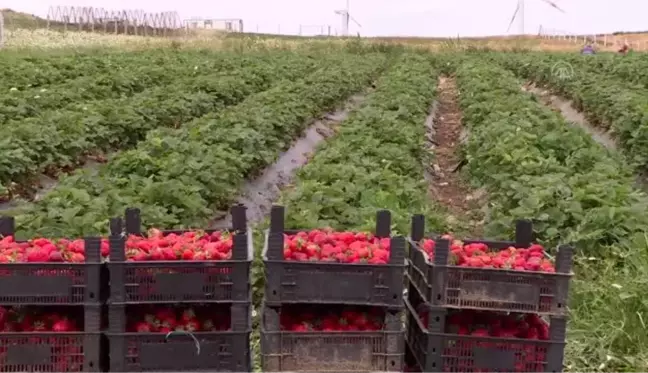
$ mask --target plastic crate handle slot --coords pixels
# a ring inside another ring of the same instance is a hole
[[[168,342],[170,337],[174,335],[186,335],[193,339],[196,349],[196,355],[200,355],[201,351],[201,344],[197,337],[196,338],[195,334],[189,331],[180,330],[176,330],[174,331],[168,332],[165,337],[165,342]]]

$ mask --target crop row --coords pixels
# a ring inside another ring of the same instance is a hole
[[[0,143],[0,151],[4,158],[0,165],[0,183],[8,187],[12,182],[24,186],[35,176],[43,172],[56,172],[60,169],[71,168],[80,162],[84,156],[114,149],[125,149],[133,146],[144,137],[149,130],[165,126],[174,126],[209,113],[213,115],[226,106],[237,104],[249,95],[267,89],[274,83],[284,79],[295,79],[307,73],[315,63],[309,58],[284,53],[277,56],[259,59],[257,63],[226,72],[215,71],[212,75],[180,78],[175,84],[155,88],[129,98],[102,100],[94,103],[73,105],[64,110],[53,112],[49,115],[25,119],[20,124],[7,128]]]
[[[326,59],[319,69],[302,79],[293,79],[264,92],[253,95],[241,103],[214,115],[191,121],[178,128],[165,128],[152,131],[136,149],[119,154],[96,174],[78,173],[63,180],[59,186],[17,217],[19,229],[30,234],[83,235],[103,230],[109,218],[120,215],[126,206],[141,207],[144,220],[149,224],[159,226],[191,226],[204,225],[216,209],[226,209],[247,177],[271,163],[305,127],[307,120],[338,104],[347,97],[365,87],[385,65],[384,55],[357,56],[340,54]]]
[[[646,88],[633,86],[617,78],[605,75],[595,69],[580,67],[566,80],[550,72],[555,64],[554,59],[526,58],[521,56],[516,58],[501,59],[506,62],[506,67],[527,78],[548,86],[560,94],[573,100],[578,109],[583,110],[590,121],[604,130],[609,130],[615,137],[621,149],[631,163],[635,164],[644,171],[648,169],[648,125],[644,119],[648,112],[645,104]]]
[[[594,254],[604,245],[617,242],[621,238],[646,229],[646,199],[633,188],[632,170],[623,161],[600,146],[585,132],[566,123],[562,116],[541,104],[530,94],[521,91],[521,82],[509,71],[495,64],[482,62],[466,62],[457,69],[458,82],[461,92],[460,102],[470,135],[465,148],[468,173],[477,184],[488,189],[490,201],[490,227],[492,232],[501,236],[504,230],[510,237],[510,222],[516,219],[533,217],[539,238],[553,242],[574,242],[579,249]]]
[[[190,54],[172,54],[169,58],[160,59],[155,63],[150,63],[143,59],[129,67],[120,67],[113,70],[69,80],[46,88],[42,87],[28,88],[21,90],[9,90],[0,97],[0,127],[20,126],[21,122],[14,122],[21,119],[38,115],[47,116],[52,114],[42,111],[55,109],[60,110],[65,106],[72,103],[128,96],[138,93],[155,86],[167,85],[181,78],[211,74],[220,70],[229,70],[245,64],[248,59],[230,55],[221,56],[194,53]]]
[[[605,76],[607,79],[616,77],[629,83],[634,83],[641,86],[648,87],[648,63],[642,54],[628,55],[624,56],[615,54],[602,54],[587,57],[576,55],[554,54],[543,54],[542,59],[550,57],[554,60],[554,64],[560,61],[566,62],[571,65],[576,73],[586,70],[597,71],[601,77]],[[538,55],[533,56],[538,58]]]
[[[23,89],[30,87],[40,87],[63,82],[69,79],[73,79],[84,76],[90,76],[142,64],[160,64],[173,56],[168,50],[160,49],[131,52],[111,51],[100,53],[94,51],[90,53],[60,54],[49,56],[36,55],[32,53],[28,56],[3,53],[0,57],[0,89],[3,93],[11,88]]]
[[[362,107],[343,122],[336,137],[328,141],[315,154],[312,160],[298,172],[295,184],[282,195],[282,203],[291,211],[300,212],[291,215],[286,225],[292,228],[302,228],[316,226],[329,226],[340,229],[371,229],[375,224],[375,210],[384,208],[392,211],[394,221],[401,232],[407,232],[411,211],[424,212],[428,210],[424,172],[421,160],[427,157],[423,142],[425,135],[424,122],[434,98],[437,79],[430,57],[411,55],[399,62],[399,66],[386,73],[380,80],[376,89]]]

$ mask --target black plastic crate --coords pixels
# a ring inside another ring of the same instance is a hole
[[[247,227],[245,207],[236,206],[231,209],[234,236],[233,237],[232,259],[219,261],[148,261],[142,262],[126,261],[125,250],[126,236],[130,234],[142,235],[140,213],[139,209],[127,209],[125,219],[125,233],[122,233],[122,221],[118,218],[111,220],[110,257],[108,268],[110,275],[110,304],[131,303],[207,302],[248,302],[250,292],[249,284],[250,266],[253,258],[252,233]],[[180,234],[187,231],[170,231],[163,231],[164,234]],[[206,233],[212,233],[217,230],[205,230]]]
[[[49,332],[17,332],[9,333],[0,331],[0,372],[101,372],[101,336],[100,332],[101,308],[97,306],[86,306],[84,310],[84,332],[61,333]]]
[[[447,312],[448,308],[432,307],[422,304],[418,304],[429,309],[427,326],[416,313],[417,307],[405,299],[407,318],[407,344],[420,367],[425,372],[562,372],[564,356],[566,324],[566,318],[562,316],[551,317],[549,327],[549,340],[530,340],[514,338],[485,337],[444,333]]]
[[[284,230],[284,206],[272,206],[270,228],[267,233],[263,256],[265,271],[265,299],[268,304],[299,303],[329,303],[356,304],[402,308],[403,278],[406,267],[405,249],[406,241],[402,236],[391,237],[390,259],[388,264],[383,265],[288,261],[284,260],[284,234],[297,234],[299,230]],[[383,210],[377,212],[376,237],[385,238],[390,237],[391,216],[389,211]]]
[[[560,246],[556,259],[556,273],[508,270],[502,269],[464,267],[449,265],[450,255],[450,241],[432,236],[436,243],[434,260],[430,261],[418,244],[424,237],[424,217],[416,214],[412,219],[412,229],[410,241],[408,276],[416,289],[428,303],[434,306],[537,313],[556,315],[565,315],[567,311],[567,303],[572,264],[573,250],[571,246],[565,245]],[[463,240],[464,244],[477,243],[485,243],[490,249],[501,250],[513,246],[520,248],[529,248],[533,239],[533,229],[530,221],[523,220],[516,223],[516,241]]]
[[[405,350],[403,324],[404,310],[386,313],[386,328],[382,331],[298,332],[280,331],[279,308],[264,306],[262,313],[261,340],[261,355],[262,371],[267,372],[374,372],[382,371],[402,372]]]
[[[126,332],[126,305],[114,305],[109,307],[109,330],[106,334],[109,341],[110,372],[181,371],[229,372],[251,372],[250,338],[251,328],[251,316],[250,303],[244,304],[232,304],[231,315],[231,331],[203,332],[174,332],[169,334],[159,333],[132,333]]]
[[[0,305],[71,305],[94,304],[102,302],[101,279],[102,264],[101,259],[101,237],[85,237],[85,263],[55,263],[51,262],[41,263],[10,263],[0,264]],[[15,236],[15,222],[13,217],[0,217],[0,236]]]
[[[422,370],[418,364],[417,360],[415,358],[411,349],[406,340],[405,347],[405,356],[404,361],[403,372],[422,372]]]

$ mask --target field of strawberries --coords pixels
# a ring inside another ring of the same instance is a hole
[[[0,372],[247,371],[322,372],[417,371],[492,372],[635,371],[648,367],[643,291],[648,260],[645,211],[648,201],[633,180],[644,164],[640,115],[614,121],[616,114],[637,112],[642,91],[639,60],[614,68],[612,59],[584,60],[559,55],[412,53],[353,44],[353,48],[246,51],[241,53],[175,49],[30,57],[17,54],[0,55],[0,126],[5,132],[0,146]],[[457,148],[464,162],[457,169],[472,188],[485,190],[483,235],[497,240],[469,236],[469,224],[431,197],[427,163],[435,162],[434,140],[425,124],[439,95],[441,75],[456,79],[457,101],[467,135]],[[570,96],[599,123],[607,123],[619,134],[622,154],[610,152],[520,87],[530,79]],[[307,158],[296,171],[278,171],[285,182],[265,185],[268,200],[257,207],[255,196],[240,197],[252,181],[264,179],[303,134],[322,118],[330,121],[323,141],[301,157]],[[567,83],[550,75],[554,61],[567,61],[582,71]],[[591,84],[600,73],[604,85],[625,96],[607,96]],[[626,93],[622,78],[635,84]]]

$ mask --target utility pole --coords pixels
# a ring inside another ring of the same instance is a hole
[[[525,0],[518,0],[519,2],[519,9],[520,23],[520,27],[521,35],[525,35],[525,10],[524,8],[525,4]]]

